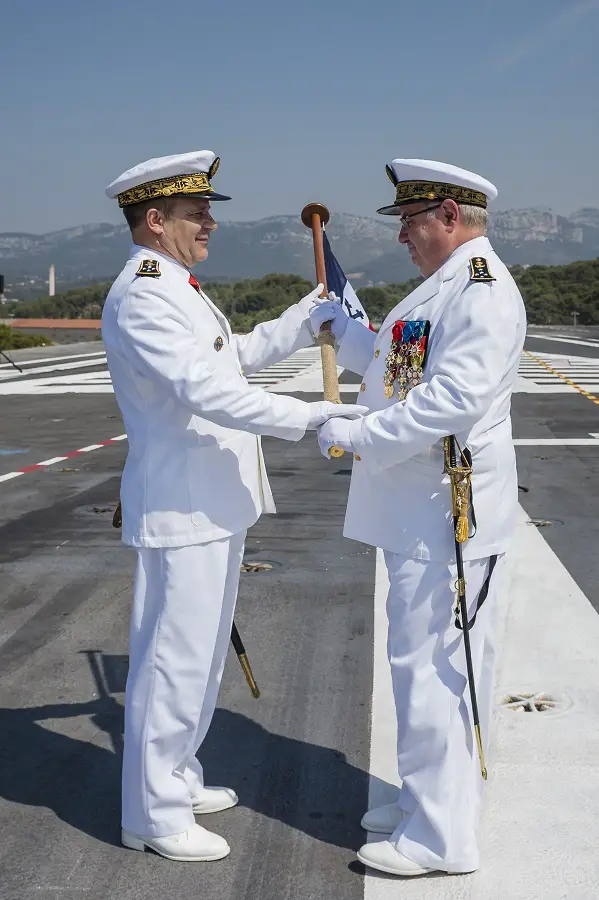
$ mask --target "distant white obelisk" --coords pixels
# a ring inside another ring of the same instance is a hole
[[[53,263],[49,269],[49,296],[52,297],[55,295],[55,267]]]

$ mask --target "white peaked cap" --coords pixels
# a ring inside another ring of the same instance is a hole
[[[467,170],[443,162],[415,159],[395,159],[386,168],[388,176],[396,188],[396,197],[394,203],[376,210],[382,215],[400,215],[400,206],[408,203],[439,199],[453,199],[457,202],[470,204],[486,208],[487,202],[495,199],[498,193],[497,188],[485,178]]]
[[[143,162],[124,172],[106,188],[106,194],[110,199],[118,198],[120,207],[156,198],[183,195],[214,200],[229,200],[230,197],[216,193],[210,183],[218,168],[220,160],[211,150],[200,150],[186,153],[155,158]]]

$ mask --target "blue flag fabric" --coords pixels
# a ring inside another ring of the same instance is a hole
[[[356,320],[373,330],[365,310],[333,253],[326,233],[323,228],[323,244],[327,284],[328,291],[334,293],[339,299],[345,312],[349,318]]]

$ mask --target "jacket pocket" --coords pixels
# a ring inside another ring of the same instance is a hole
[[[216,527],[234,533],[246,527],[256,508],[256,503],[247,482],[247,472],[243,471],[246,444],[249,440],[255,445],[255,435],[237,434],[228,441],[189,447],[187,451],[187,475],[191,520],[194,525],[210,530]]]

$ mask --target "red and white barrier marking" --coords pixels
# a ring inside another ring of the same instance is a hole
[[[33,471],[46,468],[59,462],[67,460],[79,455],[85,453],[98,449],[126,439],[128,435],[122,434],[111,439],[100,443],[87,446],[71,452],[63,456],[60,456],[43,461],[31,466],[26,467],[20,470],[8,473],[0,476],[0,482],[7,481]]]

